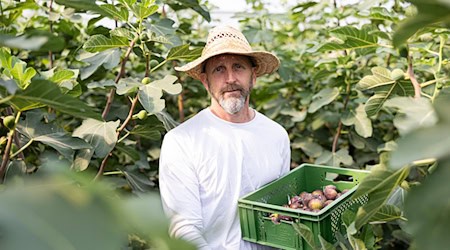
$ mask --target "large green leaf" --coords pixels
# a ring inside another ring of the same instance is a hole
[[[175,1],[171,1],[169,4],[172,8],[176,10],[180,10],[188,8],[190,8],[200,14],[206,21],[210,22],[211,20],[210,14],[209,13],[206,9],[199,5],[199,1],[197,0],[179,0]]]
[[[25,63],[16,63],[13,67],[9,72],[18,83],[18,84],[21,89],[26,89],[29,85],[31,83],[31,79],[36,75],[36,70],[33,68],[27,68]]]
[[[82,149],[77,151],[74,158],[73,163],[72,161],[71,169],[73,169],[76,171],[82,171],[86,170],[89,166],[90,161],[94,153],[94,151],[91,147],[90,149]]]
[[[292,225],[294,229],[308,244],[308,245],[312,247],[310,248],[317,249],[317,247],[316,243],[314,239],[314,235],[310,228],[304,224],[300,223],[293,223]]]
[[[130,9],[132,5],[133,6],[137,1],[138,0],[118,0],[118,2],[119,2],[123,5],[129,7]]]
[[[111,69],[115,67],[120,63],[120,59],[121,53],[120,49],[112,49],[106,50],[98,53],[90,54],[92,53],[80,55],[78,59],[89,64],[90,65],[81,69],[81,74],[80,76],[81,80],[84,80],[91,76],[101,65],[106,69]]]
[[[20,61],[17,57],[13,56],[11,56],[10,52],[5,48],[0,48],[0,67],[3,68],[11,70],[13,65],[14,64],[18,61]]]
[[[88,149],[92,147],[83,140],[79,138],[75,138],[65,133],[53,133],[51,134],[43,135],[35,137],[36,138],[31,138],[31,140],[40,142],[50,146],[55,149],[65,157],[70,160],[72,160],[74,156],[74,151],[80,149]]]
[[[140,3],[132,6],[131,5],[131,9],[136,17],[141,20],[142,20],[153,14],[158,10],[158,6],[157,5],[145,6],[144,4]]]
[[[333,42],[335,43],[327,43],[323,45],[319,48],[319,51],[342,50],[351,49],[360,49],[378,47],[378,38],[376,35],[372,35],[369,29],[364,29],[366,28],[361,29],[361,30],[351,26],[344,26],[346,27],[341,27],[331,30],[331,33],[335,35],[343,41],[339,43]]]
[[[132,93],[136,92],[139,88],[140,87],[145,85],[141,83],[141,81],[135,78],[128,77],[126,78],[121,78],[118,83],[117,85],[117,89],[116,93],[119,95],[131,94]]]
[[[408,0],[416,6],[418,11],[417,15],[411,17],[407,19],[403,22],[397,27],[393,37],[393,43],[395,47],[399,47],[407,41],[407,39],[414,35],[418,31],[423,28],[436,24],[443,23],[448,25],[450,22],[450,6],[447,1],[435,0]]]
[[[196,48],[192,50],[189,49],[189,44],[184,44],[186,45],[183,45],[171,48],[166,59],[167,60],[189,60],[187,61],[193,60],[197,58],[201,55],[202,49],[203,48]]]
[[[347,166],[351,166],[354,162],[352,157],[349,153],[348,149],[344,148],[341,148],[341,149],[334,153],[327,151],[324,150],[320,156],[316,159],[315,164],[320,164],[329,166],[340,167],[341,163]]]
[[[318,157],[322,154],[323,150],[322,146],[319,144],[315,142],[310,138],[297,138],[291,143],[291,147],[294,149],[298,149],[299,148],[307,155],[314,158]]]
[[[13,5],[10,5],[10,6],[3,9],[3,11],[21,11],[29,9],[35,10],[39,9],[39,5],[36,2],[28,0],[25,2],[17,2]]]
[[[425,98],[416,99],[411,97],[395,97],[385,102],[385,107],[389,107],[398,109],[398,113],[394,119],[394,124],[397,129],[402,136],[413,130],[422,127],[428,127],[435,124],[437,121],[437,117],[429,99]]]
[[[149,240],[156,249],[174,249],[193,250],[197,249],[194,245],[182,240],[171,238],[167,235],[169,223],[163,211],[160,200],[161,200],[160,196],[154,192],[147,192],[138,196],[129,196],[132,198],[126,199],[123,203],[123,214],[126,215],[123,221],[127,224],[130,229],[131,233],[136,233],[141,236],[143,231],[146,239]]]
[[[320,244],[321,244],[321,248],[319,249],[324,250],[336,250],[336,247],[334,245],[327,241],[319,234],[318,236]]]
[[[371,120],[367,117],[367,114],[364,109],[364,105],[359,105],[357,109],[355,111],[351,110],[348,114],[341,119],[344,125],[349,126],[354,125],[355,127],[355,131],[362,137],[367,138],[372,136],[373,131],[372,124]]]
[[[450,191],[449,178],[450,180],[450,161],[448,159],[440,162],[436,170],[425,179],[422,184],[411,189],[405,204],[405,212],[408,219],[408,230],[412,233],[417,249],[446,249],[450,244],[450,237],[448,237],[448,228],[450,224],[450,196],[448,195]]]
[[[432,158],[441,159],[448,157],[450,154],[450,139],[447,135],[450,128],[450,121],[449,117],[450,113],[450,94],[444,88],[435,100],[435,109],[439,120],[437,124],[431,127],[423,128],[414,131],[401,138],[397,141],[398,149],[394,151],[390,160],[390,164],[392,168],[399,168],[414,161],[419,160]]]
[[[120,124],[120,120],[113,122],[104,122],[92,119],[87,119],[83,121],[82,125],[75,129],[73,135],[84,139],[94,148],[95,156],[102,158],[104,157],[112,151],[117,141],[117,135],[116,130]]]
[[[99,6],[103,11],[108,13],[113,19],[122,21],[127,22],[128,20],[129,13],[127,9],[123,7],[117,7],[111,4],[104,4]]]
[[[377,166],[372,169],[370,174],[360,183],[355,193],[353,194],[352,199],[355,199],[363,195],[368,195],[369,199],[368,203],[358,209],[356,219],[350,230],[352,234],[358,230],[364,225],[368,223],[378,212],[383,206],[390,195],[394,190],[407,176],[409,172],[409,168],[403,168],[396,171],[390,170],[380,166]]]
[[[143,125],[137,125],[130,131],[130,135],[131,134],[144,138],[144,139],[156,141],[161,139],[161,134],[159,130],[153,126],[145,124]]]
[[[393,152],[390,162],[390,166],[395,169],[400,168],[414,161],[432,158],[443,158],[450,155],[450,137],[447,135],[450,130],[450,126],[446,124],[438,124],[438,125],[428,128],[419,129],[398,140],[397,142],[398,146],[397,150]]]
[[[82,149],[87,149],[92,147],[83,140],[79,138],[73,137],[68,134],[61,129],[56,126],[52,124],[46,124],[42,122],[43,114],[36,112],[31,111],[27,113],[26,119],[21,121],[17,124],[17,128],[19,132],[30,140],[40,142],[49,146],[56,150],[69,160],[72,161],[74,156],[75,150]]]
[[[58,84],[71,79],[76,75],[74,71],[73,70],[65,69],[57,69],[57,70],[52,72],[53,74],[47,79]],[[42,75],[42,72],[41,73]]]
[[[376,214],[374,214],[372,218],[370,218],[369,222],[377,222],[375,223],[387,222],[395,220],[402,218],[402,211],[397,207],[393,205],[389,205],[387,204],[385,205],[384,205],[378,210]]]
[[[118,249],[127,244],[127,232],[122,221],[123,217],[119,214],[117,202],[111,199],[111,195],[104,189],[95,188],[92,184],[76,185],[70,180],[52,179],[28,184],[24,187],[10,187],[0,194],[1,199],[0,208],[0,223],[2,227],[2,250],[31,249],[41,250],[48,249]],[[107,240],[92,240],[93,235]]]
[[[136,161],[140,159],[139,152],[135,149],[133,145],[126,145],[123,143],[119,143],[115,145],[115,149],[121,153],[122,153],[128,156],[134,161]]]
[[[391,71],[385,68],[381,67],[375,67],[371,69],[373,75],[363,77],[357,84],[357,88],[361,90],[371,90],[375,91],[375,94],[369,98],[365,105],[365,109],[368,116],[373,116],[377,114],[381,109],[386,101],[391,98],[395,96],[409,96],[414,95],[414,91],[413,87],[411,83],[400,80],[404,75],[403,71],[397,69],[391,72]]]
[[[178,83],[174,84],[178,78],[174,76],[170,75],[166,75],[163,79],[154,81],[146,85],[141,86],[138,94],[140,102],[147,112],[151,114],[157,113],[161,111],[165,108],[165,100],[161,99],[163,92],[163,90],[168,93],[173,95],[178,94],[182,91],[181,84]]]
[[[48,37],[44,36],[39,36],[29,37],[25,35],[18,36],[14,36],[7,34],[0,34],[0,46],[5,47],[20,49],[27,50],[39,50],[44,44],[48,42]]]
[[[158,119],[163,125],[166,131],[169,131],[179,125],[179,122],[175,121],[173,117],[167,112],[163,111],[156,113],[155,115]]]
[[[171,48],[174,46],[180,46],[184,43],[176,33],[177,29],[174,27],[175,23],[173,20],[165,18],[166,19],[160,19],[156,21],[148,22],[145,23],[147,29],[152,32],[152,35],[150,36],[152,39],[157,38],[155,39],[160,41],[158,42],[162,42],[165,44],[166,48]]]
[[[110,31],[111,36],[122,37],[124,37],[131,41],[132,40],[137,36],[137,33],[132,30],[123,27],[119,27]]]
[[[91,36],[84,44],[83,47],[86,51],[94,53],[95,52],[99,52],[111,49],[129,46],[130,42],[126,38],[122,37],[117,37],[113,36],[110,38],[100,34],[99,34]]]
[[[100,114],[94,112],[90,106],[79,100],[71,96],[62,94],[58,86],[51,82],[44,80],[36,80],[31,83],[27,89],[21,92],[18,92],[7,102],[17,110],[23,111],[46,105],[58,111],[72,115],[76,117],[86,118],[101,119]]]
[[[384,7],[373,7],[371,8],[370,9],[370,13],[368,16],[370,19],[387,21],[394,22],[398,21],[398,17],[393,13],[388,10]]]
[[[288,109],[282,109],[280,113],[284,115],[288,115],[288,116],[292,117],[292,121],[295,122],[300,122],[304,121],[307,115],[307,110],[305,109],[298,111],[292,108]]]
[[[147,192],[153,190],[156,185],[156,184],[147,177],[138,172],[129,171],[125,170],[126,171],[122,171],[128,182],[134,191],[136,191],[142,193]]]
[[[74,89],[78,84],[77,79],[79,74],[79,70],[77,69],[65,69],[61,68],[57,67],[59,68],[54,68],[48,71],[41,71],[40,74],[46,79],[58,84],[63,92],[65,94],[72,90],[75,91]]]
[[[54,52],[58,52],[62,51],[65,47],[65,39],[56,35],[51,32],[39,29],[33,29],[29,31],[27,31],[24,35],[28,38],[26,39],[39,38],[46,38],[47,42],[41,45],[38,49],[34,49],[40,52],[47,52],[51,51]]]
[[[356,86],[356,87],[361,90],[365,90],[374,89],[375,88],[393,84],[400,78],[399,76],[403,73],[401,70],[397,69],[392,72],[386,68],[378,66],[372,68],[371,71],[373,75],[369,75],[364,77],[360,80]]]
[[[336,99],[339,95],[339,89],[335,87],[336,88],[325,88],[323,89],[313,96],[313,99],[311,103],[308,108],[308,112],[310,113],[314,113],[322,107],[330,103]]]
[[[108,17],[112,17],[109,13],[105,11],[96,4],[96,1],[88,0],[55,0],[56,3],[78,10],[85,11],[92,11]]]

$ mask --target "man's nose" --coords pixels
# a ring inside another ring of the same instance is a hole
[[[226,82],[229,83],[235,83],[236,79],[235,73],[231,70],[229,70],[227,71],[227,75]]]

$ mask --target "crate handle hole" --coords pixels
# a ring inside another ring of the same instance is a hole
[[[325,176],[325,180],[335,182],[354,182],[354,177],[350,175],[340,174],[333,173],[327,172]]]

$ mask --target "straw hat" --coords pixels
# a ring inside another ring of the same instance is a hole
[[[220,26],[211,30],[208,36],[206,44],[200,57],[193,61],[181,67],[175,67],[176,70],[185,72],[192,77],[199,80],[203,69],[203,63],[208,59],[217,55],[224,54],[235,54],[244,55],[252,57],[256,68],[256,75],[259,76],[265,74],[274,72],[279,66],[280,62],[278,58],[272,53],[264,51],[253,51],[249,43],[243,34],[235,28],[228,26]]]

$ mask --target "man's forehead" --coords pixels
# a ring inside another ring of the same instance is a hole
[[[227,60],[232,60],[243,61],[251,63],[251,61],[250,57],[244,55],[232,54],[221,54],[210,58],[210,59],[207,60],[208,63],[218,63]]]

